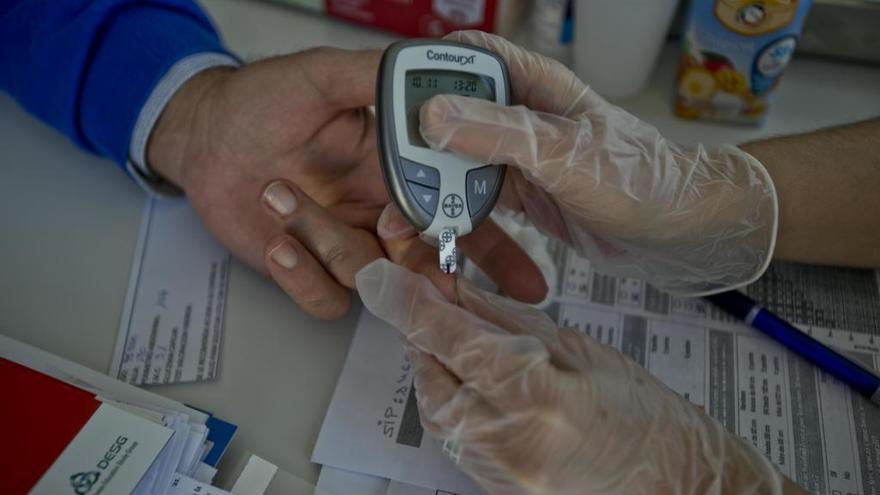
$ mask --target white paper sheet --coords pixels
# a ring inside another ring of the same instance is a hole
[[[214,379],[218,370],[230,256],[208,233],[191,207],[183,200],[149,199],[145,206],[140,235],[133,263],[125,305],[109,374],[127,382],[138,385],[204,381]]]
[[[193,478],[180,474],[175,474],[172,480],[170,495],[233,495],[229,492],[218,488]]]
[[[441,489],[431,489],[397,481],[390,481],[386,495],[461,495]]]
[[[263,495],[272,482],[278,471],[278,467],[270,462],[258,456],[251,454],[248,458],[243,468],[230,491],[234,494],[239,495]]]
[[[453,493],[436,489],[431,489],[401,482],[359,473],[352,472],[323,465],[314,495],[457,495]]]
[[[363,310],[349,353],[319,436],[312,458],[314,462],[347,470],[406,482],[431,488],[438,487],[463,493],[479,493],[473,482],[456,468],[442,452],[435,440],[423,432],[419,419],[412,387],[411,365],[404,356],[397,331],[368,312]]]
[[[211,484],[218,471],[215,467],[209,465],[202,462],[199,462],[192,476],[193,479],[200,482],[204,484]]]
[[[611,277],[594,272],[587,261],[557,246],[551,248],[560,272],[556,298],[546,311],[562,326],[576,328],[630,356],[675,391],[723,423],[729,430],[757,447],[787,475],[813,493],[880,494],[880,409],[772,340],[725,315],[703,300],[673,298],[638,280]],[[404,483],[429,488],[428,492],[474,495],[483,493],[442,455],[436,443],[421,432],[408,395],[411,382],[396,331],[364,311],[313,454],[315,462],[392,479],[387,493],[395,495],[421,495],[421,491]],[[775,263],[761,280],[747,289],[750,295],[813,336],[877,370],[880,364],[880,274],[869,271]]]
[[[389,480],[373,476],[353,472],[334,468],[330,466],[322,466],[314,495],[385,495],[389,485]]]

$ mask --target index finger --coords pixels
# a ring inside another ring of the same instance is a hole
[[[474,45],[497,53],[507,64],[511,80],[513,103],[522,104],[534,110],[570,117],[583,113],[592,105],[594,98],[602,99],[589,89],[573,72],[558,61],[527,50],[508,41],[502,37],[477,30],[467,30],[450,33],[443,39]]]
[[[421,351],[433,355],[462,382],[470,384],[484,395],[491,396],[497,392],[499,384],[549,361],[549,354],[540,340],[531,336],[513,335],[500,328],[449,302],[426,277],[414,273],[385,259],[380,259],[368,265],[356,275],[356,285],[365,306],[375,315],[391,324],[403,333],[409,343]]]
[[[506,294],[520,301],[536,303],[545,299],[548,288],[540,269],[524,250],[490,218],[469,234],[460,239],[459,248],[474,263]],[[377,225],[378,233],[389,259],[431,279],[450,300],[454,300],[454,278],[440,271],[436,249],[422,242],[417,232],[393,204],[389,204],[383,211]]]

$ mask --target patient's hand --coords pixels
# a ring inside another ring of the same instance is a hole
[[[271,276],[306,312],[323,319],[337,318],[348,309],[355,273],[370,261],[385,255],[374,232],[382,208],[390,201],[377,163],[375,118],[368,106],[373,103],[380,52],[318,48],[295,54],[271,58],[236,69],[211,69],[196,76],[178,92],[164,111],[151,137],[147,161],[159,173],[182,188],[210,231],[240,259],[252,267]],[[529,301],[540,300],[546,290],[539,272],[520,249],[493,224],[487,223],[466,238],[461,247],[511,295]],[[512,253],[517,271],[497,262],[499,251]],[[437,266],[436,251],[433,259],[424,259],[423,273]]]

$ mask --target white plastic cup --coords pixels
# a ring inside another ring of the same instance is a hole
[[[608,99],[626,99],[639,93],[647,83],[664,42],[679,0],[575,0],[574,9],[575,24],[574,28],[573,65],[575,73],[593,89]]]

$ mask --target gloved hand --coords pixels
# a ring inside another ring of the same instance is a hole
[[[521,210],[541,229],[569,243],[605,273],[644,279],[669,292],[681,295],[705,294],[744,285],[758,278],[771,258],[776,235],[778,204],[773,184],[762,163],[736,147],[681,146],[666,140],[655,128],[602,99],[561,64],[518,47],[499,37],[474,30],[450,34],[447,38],[490,49],[504,58],[510,69],[513,102],[519,106],[505,107],[482,100],[451,95],[435,96],[420,109],[421,132],[432,148],[450,150],[490,163],[510,164],[502,204]]]
[[[723,426],[681,398],[625,356],[577,331],[557,329],[546,315],[530,307],[476,289],[459,280],[457,287],[458,305],[449,302],[428,279],[383,259],[368,264],[356,277],[357,287],[367,309],[403,332],[415,366],[415,386],[422,423],[428,431],[453,446],[452,458],[490,494],[519,495],[531,494],[578,495],[588,494],[783,493],[799,493],[759,452],[725,430]]]

